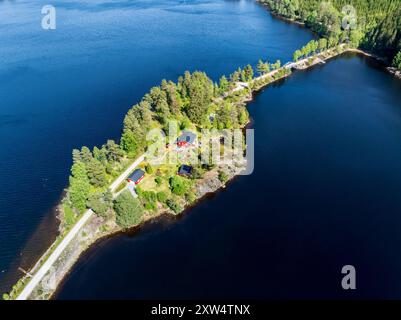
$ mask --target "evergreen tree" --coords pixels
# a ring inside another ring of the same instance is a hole
[[[302,54],[300,50],[296,50],[293,55],[293,61],[295,61],[295,62],[299,60],[302,56]]]
[[[112,199],[112,197],[108,196],[106,191],[106,193],[97,193],[91,194],[88,198],[87,203],[87,207],[91,208],[96,214],[102,217],[106,217],[113,204]]]
[[[230,75],[230,79],[232,83],[233,82],[234,83],[239,81],[241,72],[239,72],[238,70],[234,72]]]
[[[69,195],[72,206],[81,212],[86,208],[86,201],[89,194],[90,189],[90,185],[85,166],[84,162],[77,162],[72,165],[71,171],[71,175],[69,181],[70,184],[69,189]]]
[[[126,130],[123,134],[120,143],[121,147],[128,155],[132,157],[136,156],[142,151],[143,151],[137,139],[138,139],[137,135],[135,135],[132,131],[128,130]]]
[[[219,84],[219,93],[222,94],[226,93],[229,89],[229,83],[226,77],[226,76],[223,75],[220,79]]]
[[[107,153],[105,148],[103,147],[100,149],[95,146],[93,150],[93,157],[97,160],[101,162],[102,164],[106,164],[107,160],[107,158],[106,153]]]
[[[107,160],[111,162],[119,161],[123,156],[123,153],[119,146],[113,141],[115,140],[108,140],[105,146],[106,150],[106,152]]]
[[[102,164],[98,160],[92,159],[86,166],[87,174],[90,182],[93,186],[98,187],[102,187],[106,185],[107,181],[106,175],[105,174],[105,170]]]
[[[92,154],[89,148],[85,146],[84,145],[81,149],[81,160],[85,163],[89,163],[93,158]]]
[[[252,80],[254,75],[254,72],[252,66],[248,64],[244,69],[246,81],[248,82]]]
[[[270,67],[268,63],[266,62],[261,61],[263,60],[259,60],[257,66],[257,73],[258,71],[259,75],[261,75],[265,74],[269,72],[269,67]]]
[[[318,48],[321,53],[323,51],[326,50],[327,46],[327,39],[325,38],[320,38],[318,41]]]
[[[72,153],[73,163],[76,163],[82,161],[81,157],[81,153],[80,150],[76,149],[73,149]]]
[[[169,107],[169,112],[176,117],[180,115],[182,106],[182,101],[181,101],[179,93],[178,93],[176,85],[171,81],[168,82],[164,80],[164,82],[162,82],[162,88],[163,90],[166,94],[167,99],[167,103]]]
[[[401,69],[401,51],[399,51],[397,55],[394,58],[392,64],[392,66],[398,69]]]
[[[189,99],[189,103],[186,109],[187,114],[189,119],[194,123],[200,125],[205,121],[207,113],[208,107],[211,102],[214,90],[213,83],[203,72],[194,72],[187,81],[187,84],[184,79],[185,90],[188,94]]]

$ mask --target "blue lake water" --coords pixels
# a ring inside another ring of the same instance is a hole
[[[132,235],[124,234],[102,241],[83,255],[56,295],[57,299],[137,298],[401,298],[401,147],[401,83],[369,59],[347,54],[306,72],[297,72],[292,77],[261,92],[249,106],[255,132],[255,170],[253,175],[236,178],[225,190],[204,201],[178,219],[164,217],[146,225]],[[308,31],[274,18],[253,1],[57,1],[57,31],[43,31],[40,27],[42,1],[0,2],[0,120],[1,161],[0,166],[0,269],[5,270],[0,279],[1,289],[12,283],[19,265],[29,266],[54,236],[56,227],[52,210],[67,182],[71,149],[83,145],[99,145],[107,139],[119,136],[122,119],[127,109],[162,78],[175,79],[185,70],[204,70],[214,79],[248,63],[255,64],[259,58],[289,60],[293,52],[313,37]],[[341,266],[353,264],[357,272],[357,291],[341,290]]]
[[[272,86],[257,95],[249,107],[255,131],[255,170],[253,175],[238,177],[223,191],[201,203],[177,221],[165,217],[147,225],[133,235],[121,235],[101,242],[85,254],[60,288],[56,299],[205,298],[401,298],[401,196],[401,83],[368,59],[350,55],[346,55],[306,72],[298,72],[283,82]],[[356,290],[343,290],[341,286],[341,270],[344,265],[353,265],[356,270]]]
[[[72,149],[84,145],[91,146],[100,145],[110,138],[118,138],[125,112],[150,89],[164,78],[175,80],[186,70],[205,70],[214,80],[248,63],[255,64],[259,58],[290,60],[293,51],[311,39],[312,35],[304,29],[272,18],[267,11],[251,0],[230,1],[216,0],[175,1],[171,0],[107,1],[103,0],[71,1],[51,1],[56,8],[57,29],[48,31],[41,29],[42,8],[48,1],[19,0],[15,1],[0,1],[0,224],[0,291],[7,291],[21,273],[17,271],[18,265],[28,269],[40,254],[41,255],[55,237],[57,229],[54,209],[68,180]]]

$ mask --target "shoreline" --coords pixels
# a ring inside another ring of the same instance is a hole
[[[56,295],[61,288],[60,287],[66,280],[66,278],[70,275],[75,264],[81,258],[97,245],[104,241],[114,238],[116,236],[122,236],[126,235],[133,236],[137,236],[142,229],[147,227],[152,224],[161,222],[158,220],[168,220],[168,223],[174,223],[178,220],[183,218],[190,213],[191,210],[201,203],[208,201],[212,197],[218,196],[219,192],[220,193],[225,191],[229,184],[234,183],[241,175],[235,175],[230,179],[225,182],[222,186],[215,190],[207,193],[193,203],[184,208],[180,213],[176,214],[172,214],[165,211],[158,215],[146,220],[135,226],[131,227],[127,229],[123,229],[115,230],[109,233],[100,236],[94,239],[92,243],[85,249],[80,253],[75,262],[67,271],[63,277],[58,284],[57,287],[50,296],[48,300],[54,299],[54,295]]]
[[[147,216],[141,223],[133,227],[126,229],[122,229],[118,227],[110,221],[103,221],[98,216],[93,216],[80,231],[73,243],[71,244],[75,249],[65,261],[65,265],[60,267],[63,270],[55,270],[54,280],[50,274],[48,281],[50,284],[46,291],[41,288],[36,288],[32,294],[33,299],[50,299],[56,293],[60,285],[70,273],[76,262],[91,248],[100,242],[121,233],[126,233],[135,232],[148,223],[152,223],[170,212],[168,209],[151,216]],[[268,81],[257,86],[256,88],[243,88],[243,92],[238,91],[242,103],[247,104],[253,100],[253,93],[256,93],[270,85],[289,77],[291,73],[285,74],[277,78],[268,78],[279,70],[285,69],[285,66],[266,75],[254,78],[251,83],[259,81]],[[379,57],[359,49],[347,48],[340,52],[334,52],[336,49],[328,49],[327,51],[332,50],[327,57],[317,54],[316,55],[302,60],[307,66],[299,70],[306,70],[320,63],[316,58],[326,61],[343,54],[347,52],[352,52],[356,54],[360,54],[378,61],[385,62]],[[238,177],[239,172],[233,174],[230,178],[215,189],[205,193],[196,199],[195,202],[184,207],[180,213],[172,215],[172,217],[179,217],[187,213],[195,206],[201,202],[207,200],[208,195],[216,194],[224,189],[226,185],[232,183]],[[35,272],[36,270],[47,257],[51,251],[57,244],[58,235],[56,240],[37,261],[29,272]],[[304,24],[291,19],[285,18],[273,13],[269,10],[274,17],[304,26]],[[97,230],[93,228],[99,228],[109,225],[110,229],[104,230]],[[394,75],[401,78],[395,70]],[[384,67],[391,73],[389,67]],[[309,59],[313,59],[310,64]]]
[[[384,64],[384,69],[391,74],[396,78],[401,79],[401,70],[398,69],[391,66],[391,62],[388,61],[384,58],[376,54],[357,48],[349,48],[348,51],[357,53],[376,60],[377,61]],[[266,8],[267,11],[275,18],[286,22],[287,23],[295,24],[302,27],[307,29],[314,34],[316,34],[308,27],[307,27],[305,23],[296,19],[289,18],[281,15],[279,13],[273,12],[272,8],[267,3],[256,0],[257,3]]]
[[[109,219],[109,221],[101,221],[102,225],[104,225],[104,223],[113,225],[112,229],[99,233],[95,231],[90,238],[84,239],[78,236],[78,239],[73,240],[72,246],[76,245],[80,246],[75,251],[70,253],[70,256],[65,263],[61,262],[60,269],[56,281],[56,286],[52,288],[47,288],[45,295],[46,297],[43,296],[44,293],[37,289],[32,293],[33,299],[52,299],[65,279],[69,274],[77,261],[94,246],[102,241],[106,240],[120,234],[124,234],[137,233],[148,224],[153,223],[157,223],[157,220],[163,217],[168,217],[172,219],[178,219],[183,217],[183,215],[189,214],[190,210],[202,202],[207,201],[209,196],[213,196],[222,191],[226,188],[227,184],[232,183],[235,179],[239,177],[242,168],[237,171],[232,171],[227,181],[216,184],[205,191],[200,193],[195,201],[185,206],[179,213],[175,214],[169,209],[162,210],[151,216],[148,216],[137,225],[126,229],[122,229]],[[198,186],[204,186],[212,180],[215,182],[217,181],[217,176],[220,166],[206,173],[211,176],[204,179]],[[102,218],[100,218],[94,215],[83,228],[82,232],[88,231],[97,227],[97,225]]]
[[[173,217],[180,216],[187,213],[193,207],[201,202],[206,200],[209,195],[215,194],[222,190],[228,184],[233,182],[239,175],[240,171],[233,171],[225,183],[216,184],[214,188],[209,188],[206,192],[202,192],[192,204],[187,204],[179,214],[171,214],[171,210],[167,209],[159,212],[154,215],[144,217],[143,221],[137,225],[127,229],[123,229],[117,226],[114,221],[110,218],[106,220],[95,215],[93,215],[71,242],[65,250],[62,257],[54,264],[52,272],[44,277],[40,284],[34,290],[30,296],[30,299],[40,300],[47,299],[51,299],[65,279],[70,273],[73,267],[82,255],[99,242],[112,237],[118,234],[125,233],[135,232],[145,225],[167,214]],[[269,85],[283,80],[292,74],[292,72],[287,73],[277,78],[273,78],[274,74],[287,68],[284,66],[267,74],[257,77],[252,80],[252,84],[258,81],[267,81],[254,88],[244,88],[234,93],[241,95],[239,103],[247,104],[253,100],[253,93],[256,93],[265,88]],[[312,61],[300,70],[307,70],[320,63],[318,56],[322,60],[326,61],[349,51],[358,54],[362,53],[360,50],[346,49],[340,52],[335,51],[335,49],[329,49],[322,54],[327,54],[327,57],[321,54],[300,60],[297,64],[307,63],[312,59]],[[56,240],[45,252],[30,271],[35,270],[40,267],[41,263],[45,261],[50,251],[58,244]],[[208,179],[216,181],[216,175],[220,168],[216,168],[206,173],[212,176]],[[207,184],[208,180],[202,179],[200,186]],[[369,54],[363,53],[366,56],[372,57]],[[28,279],[26,275],[21,279]],[[226,98],[231,97],[230,93]]]
[[[86,244],[85,248],[80,251],[76,256],[72,264],[65,268],[62,276],[57,285],[48,298],[52,299],[54,295],[58,293],[59,287],[67,278],[76,262],[92,248],[101,242],[120,234],[127,234],[140,232],[140,230],[150,223],[157,223],[157,220],[166,217],[173,219],[178,219],[190,213],[190,210],[202,202],[208,200],[208,197],[217,195],[221,192],[229,185],[240,177],[239,171],[230,176],[226,182],[222,183],[212,190],[209,190],[197,198],[195,202],[184,207],[182,211],[177,214],[171,214],[170,210],[166,210],[146,219],[139,224],[130,228],[126,229],[117,228],[103,234],[100,234],[92,238],[90,242]],[[251,93],[248,93],[242,96],[241,103],[247,104],[253,101],[254,97],[253,93],[258,93],[269,85],[283,80],[292,74],[290,73],[277,78],[270,82],[257,88],[253,89]],[[361,53],[360,51],[346,50],[340,53],[335,53],[324,58],[327,61],[333,58],[341,55],[347,52],[352,52],[356,54]],[[310,69],[320,62],[314,62],[301,71]],[[252,128],[252,118],[244,128],[251,126]],[[212,170],[206,173],[217,172],[219,168]],[[265,75],[253,80],[257,80],[262,77],[267,78],[269,77]],[[371,57],[370,55],[365,53],[364,55]]]
[[[144,225],[155,221],[162,216],[169,215],[173,217],[180,217],[184,214],[188,214],[191,208],[206,200],[208,196],[217,194],[223,190],[229,184],[234,182],[239,176],[241,170],[232,169],[227,180],[223,183],[218,181],[217,174],[221,167],[217,167],[206,173],[207,177],[201,180],[196,187],[202,187],[209,184],[209,188],[201,192],[197,192],[197,198],[195,202],[191,204],[187,204],[179,214],[171,214],[171,210],[168,209],[160,211],[154,215],[146,217],[139,225],[126,229],[122,229],[116,225],[109,218],[109,221],[101,221],[102,218],[95,216],[92,217],[83,228],[79,234],[86,233],[86,237],[79,235],[70,246],[76,249],[71,251],[66,255],[70,256],[64,261],[59,261],[55,273],[53,281],[55,286],[46,288],[36,289],[32,294],[31,298],[36,299],[51,299],[57,292],[59,285],[63,283],[77,261],[83,255],[91,248],[98,243],[115,235],[123,233],[138,232]],[[240,101],[237,103],[243,103],[247,104],[253,100],[253,94],[258,92],[269,85],[283,80],[292,74],[290,72],[274,79],[270,77],[281,70],[287,69],[284,66],[279,69],[273,71],[269,73],[253,79],[253,83],[261,80],[268,81],[264,84],[259,85],[255,88],[246,88],[236,92],[240,95]],[[327,60],[340,54],[329,48],[329,54],[325,59]],[[98,231],[100,225],[110,225],[110,229],[106,231]],[[309,69],[320,62],[314,61],[303,70]]]

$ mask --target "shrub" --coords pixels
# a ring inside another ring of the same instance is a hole
[[[142,195],[144,191],[138,186],[136,186],[135,190],[137,195],[140,197],[142,196],[140,195]]]
[[[145,167],[145,169],[146,173],[151,174],[155,171],[154,170],[153,167],[149,164],[148,163]]]
[[[394,58],[392,64],[392,66],[398,69],[401,69],[401,51],[399,51],[397,55]]]
[[[102,217],[106,216],[109,209],[111,208],[112,204],[112,196],[109,190],[108,192],[104,193],[96,193],[89,196],[87,202],[87,206],[93,210],[96,214]]]
[[[179,176],[172,176],[169,181],[171,190],[174,194],[181,196],[182,196],[187,192],[187,188],[186,181],[182,178]]]
[[[127,182],[125,179],[115,190],[116,194],[117,193],[125,188],[127,184]]]
[[[152,191],[142,191],[139,197],[140,197],[145,208],[149,210],[155,210],[157,207],[157,203],[156,203],[158,198],[156,193]]]
[[[162,203],[166,203],[167,198],[167,194],[165,192],[161,191],[157,193],[157,197],[158,201]]]
[[[72,208],[66,203],[63,204],[64,217],[63,222],[66,229],[70,228],[75,222],[77,217]]]
[[[167,206],[177,214],[178,213],[182,210],[181,206],[173,199],[168,199],[166,202]]]
[[[157,186],[160,186],[163,180],[161,177],[157,176],[155,179],[155,184],[156,182]]]
[[[180,123],[180,130],[188,129],[189,128],[191,124],[190,120],[186,117],[184,117]]]
[[[191,172],[191,173],[190,177],[193,179],[202,179],[204,175],[205,171],[202,167],[203,166],[194,166]]]
[[[223,171],[219,171],[218,178],[221,181],[219,182],[225,183],[228,179],[228,178],[227,174]]]
[[[186,193],[185,197],[186,199],[189,203],[193,203],[196,199],[196,197],[195,193],[191,190],[187,193]]]

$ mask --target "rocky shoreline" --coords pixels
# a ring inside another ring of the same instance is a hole
[[[170,209],[160,208],[156,213],[150,216],[145,216],[144,220],[138,225],[130,229],[124,230],[117,225],[112,217],[106,219],[93,215],[89,221],[75,237],[71,242],[57,261],[32,293],[30,299],[37,300],[46,300],[51,299],[59,286],[81,256],[91,247],[101,240],[122,232],[129,232],[139,227],[144,223],[155,219],[165,214],[171,214],[176,215]],[[242,165],[229,164],[231,165],[222,165],[217,167],[206,173],[204,177],[196,183],[195,187],[197,200],[192,204],[187,203],[183,209],[179,214],[201,201],[204,197],[225,187],[225,184],[240,174],[245,167]],[[228,179],[224,182],[220,181],[218,175],[220,171],[224,171]]]
[[[387,71],[394,75],[396,78],[401,79],[401,70],[399,70],[393,67],[387,67],[387,69],[386,67]]]

